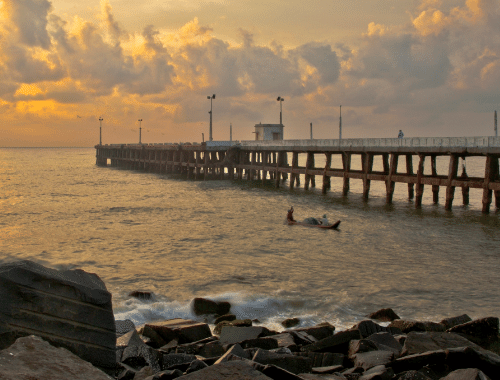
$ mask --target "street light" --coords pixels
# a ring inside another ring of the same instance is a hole
[[[139,144],[141,144],[141,131],[142,133],[141,129],[142,131],[141,125],[141,121],[142,123],[143,119],[140,119],[138,120],[140,124],[140,129],[139,127],[140,132],[139,137]]]
[[[101,117],[99,118],[100,124],[100,144],[98,145],[102,145],[102,124],[103,118]]]
[[[281,102],[280,103],[280,125],[282,125],[282,103],[284,100],[285,99],[280,96],[278,96],[277,101]]]
[[[210,122],[209,137],[209,141],[213,141],[212,134],[212,100],[215,99],[216,95],[214,94],[211,96],[207,96],[207,99],[210,99],[211,103],[211,110],[209,111],[210,117]]]

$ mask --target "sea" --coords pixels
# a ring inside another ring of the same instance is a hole
[[[137,325],[161,319],[184,318],[214,323],[212,319],[194,315],[191,305],[195,296],[232,303],[231,312],[241,319],[257,319],[256,324],[280,331],[283,319],[297,317],[303,327],[329,321],[340,331],[351,327],[369,314],[382,308],[392,308],[401,318],[439,322],[444,318],[467,314],[472,318],[500,317],[500,213],[493,202],[489,215],[481,212],[482,189],[470,189],[470,205],[463,205],[461,189],[456,188],[452,211],[444,210],[445,188],[440,188],[439,203],[433,204],[431,186],[425,186],[422,209],[415,209],[414,200],[408,200],[408,185],[396,183],[393,204],[387,205],[385,199],[385,183],[372,181],[369,199],[362,199],[362,181],[351,179],[349,195],[342,196],[342,179],[331,178],[331,191],[321,195],[322,178],[316,177],[316,187],[306,191],[302,185],[290,191],[287,181],[278,190],[269,182],[240,180],[192,181],[161,174],[95,166],[95,148],[1,148],[0,153],[0,264],[25,258],[55,269],[80,269],[97,274],[112,294],[115,320],[132,320]],[[285,225],[285,216],[291,205],[296,219],[326,215],[330,221],[342,220],[338,231]],[[466,169],[469,176],[483,177],[485,160],[467,157]],[[152,300],[140,300],[128,295],[133,291],[153,292]],[[447,175],[448,159],[438,157],[438,173]],[[353,158],[353,168],[362,165]],[[375,170],[383,164],[375,161]]]

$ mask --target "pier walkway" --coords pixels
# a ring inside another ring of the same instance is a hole
[[[446,190],[445,209],[451,210],[456,187],[461,188],[463,204],[469,204],[469,188],[483,189],[482,212],[489,213],[494,193],[496,207],[500,209],[500,174],[499,169],[500,137],[426,138],[422,137],[397,139],[387,138],[330,140],[326,139],[258,141],[212,141],[203,143],[153,144],[122,144],[96,145],[96,165],[107,166],[169,174],[182,174],[188,179],[240,179],[271,181],[279,188],[287,179],[290,189],[300,185],[300,177],[304,178],[304,190],[316,186],[316,176],[322,178],[322,193],[327,193],[331,188],[331,177],[343,178],[342,194],[348,196],[351,178],[361,180],[363,184],[363,197],[368,199],[371,181],[384,181],[386,186],[386,203],[392,203],[395,183],[407,183],[409,199],[415,199],[416,208],[421,207],[424,186],[431,186],[434,203],[438,202],[440,186]],[[485,157],[485,169],[483,177],[469,177],[463,164],[460,170],[460,160],[475,156]],[[440,156],[448,157],[449,161],[447,173],[438,174],[436,160]],[[374,170],[374,161],[376,157],[382,160],[381,170]],[[426,159],[430,160],[431,172],[423,174]],[[353,169],[353,158],[360,159],[361,169]],[[320,155],[325,163],[323,167],[316,167],[315,163]],[[399,159],[404,160],[405,170],[398,171]],[[332,157],[337,158],[336,162],[342,162],[338,167],[332,167]],[[418,162],[414,170],[413,163],[415,156]],[[299,155],[306,159],[299,161]]]

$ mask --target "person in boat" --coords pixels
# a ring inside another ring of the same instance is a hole
[[[287,222],[296,222],[293,217],[293,213],[294,211],[293,206],[291,206],[287,213]]]
[[[329,225],[329,224],[326,214],[323,214],[322,218],[318,218],[318,220],[321,225]]]
[[[317,218],[311,217],[307,217],[309,218],[305,218],[302,223],[314,225],[318,225],[321,224]]]

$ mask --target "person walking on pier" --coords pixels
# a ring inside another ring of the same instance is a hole
[[[405,136],[404,135],[402,131],[403,130],[399,130],[398,137],[400,139],[401,139]]]

